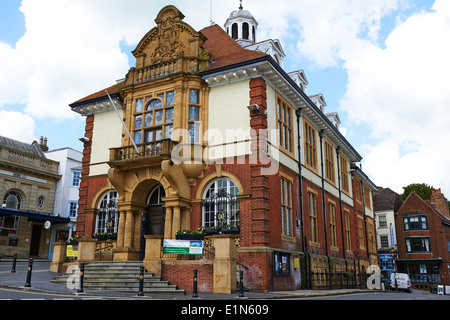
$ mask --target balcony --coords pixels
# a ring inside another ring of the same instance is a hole
[[[147,160],[154,160],[158,162],[164,159],[170,159],[171,153],[175,143],[170,139],[166,139],[164,140],[156,141],[137,145],[139,152],[132,146],[126,146],[115,148],[110,149],[110,162],[116,165],[120,165],[121,162],[125,162]]]

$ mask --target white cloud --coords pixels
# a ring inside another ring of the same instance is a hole
[[[0,135],[10,138],[28,143],[32,143],[35,139],[34,134],[35,123],[34,119],[27,115],[19,112],[9,112],[4,110],[0,110]]]
[[[450,65],[445,63],[450,55],[450,46],[447,40],[450,33],[450,1],[436,0],[433,12],[418,13],[409,17],[402,15],[413,0],[277,0],[244,1],[244,9],[249,9],[259,22],[258,39],[277,38],[281,40],[290,59],[301,68],[310,63],[318,68],[343,67],[348,74],[347,91],[339,107],[348,113],[351,123],[343,123],[349,135],[353,132],[352,124],[366,125],[371,131],[365,153],[364,167],[375,183],[387,186],[423,182],[443,188],[450,198],[450,185],[447,181],[450,160],[443,144],[450,139],[445,111],[450,102],[448,77]],[[101,0],[21,0],[26,23],[26,33],[13,47],[0,42],[0,111],[6,106],[25,105],[25,109],[17,113],[2,111],[0,120],[14,132],[19,131],[11,125],[19,115],[24,129],[34,129],[33,119],[70,119],[78,116],[69,109],[68,104],[106,86],[125,75],[129,67],[126,54],[120,51],[120,44],[136,45],[155,24],[154,20],[159,10],[168,3],[164,0],[135,0],[123,1]],[[175,0],[171,2],[186,15],[185,21],[198,30],[209,25],[209,0]],[[239,3],[213,0],[213,20],[222,26],[232,10],[237,9]],[[402,16],[393,32],[388,36],[385,44],[379,45],[383,18],[393,13]],[[416,181],[410,170],[426,172],[425,176],[416,177],[425,181]],[[32,132],[20,139],[28,141]],[[334,84],[323,83],[324,88]],[[381,138],[389,140],[381,144]]]
[[[344,55],[345,65],[349,75],[349,81],[346,94],[341,103],[341,107],[348,112],[351,120],[360,123],[366,123],[372,132],[372,138],[377,141],[369,150],[365,158],[365,168],[377,183],[389,187],[405,186],[411,183],[427,183],[443,190],[450,198],[450,153],[448,142],[450,138],[448,107],[450,103],[450,81],[448,77],[450,70],[450,64],[446,63],[450,54],[450,44],[447,40],[450,33],[450,13],[448,1],[437,0],[434,6],[435,12],[423,12],[413,15],[397,26],[387,38],[384,50],[372,44],[368,44],[354,54]],[[381,137],[388,140],[379,142]]]

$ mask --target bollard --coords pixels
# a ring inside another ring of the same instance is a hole
[[[11,273],[16,273],[16,269],[17,255],[19,254],[15,253],[14,254],[13,263],[11,271]]]
[[[141,265],[140,270],[139,287],[139,291],[138,296],[144,296],[144,277],[145,267]]]
[[[32,287],[31,286],[31,280],[33,264],[33,258],[30,258],[29,261],[27,276],[26,281],[25,287],[28,288]]]
[[[84,283],[83,285],[84,279],[84,274],[85,264],[86,263],[82,262],[80,264],[80,273],[79,290],[78,288],[77,293],[83,293],[84,291],[84,287],[83,289]]]
[[[198,298],[197,285],[198,274],[198,270],[196,268],[194,271],[193,288],[193,294],[192,298]]]
[[[240,273],[240,286],[239,297],[244,297],[244,293],[243,278],[243,271],[238,272]]]

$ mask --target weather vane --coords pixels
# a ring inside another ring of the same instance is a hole
[[[243,10],[243,0],[240,0],[240,5],[239,9],[242,10]]]

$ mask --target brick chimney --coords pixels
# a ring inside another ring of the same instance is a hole
[[[41,149],[43,152],[47,152],[49,149],[47,145],[47,138],[45,138],[41,136],[39,144],[41,148]]]
[[[448,218],[450,218],[450,215],[449,204],[447,200],[443,194],[442,195],[441,189],[436,189],[438,190],[432,190],[431,202],[434,207]]]

